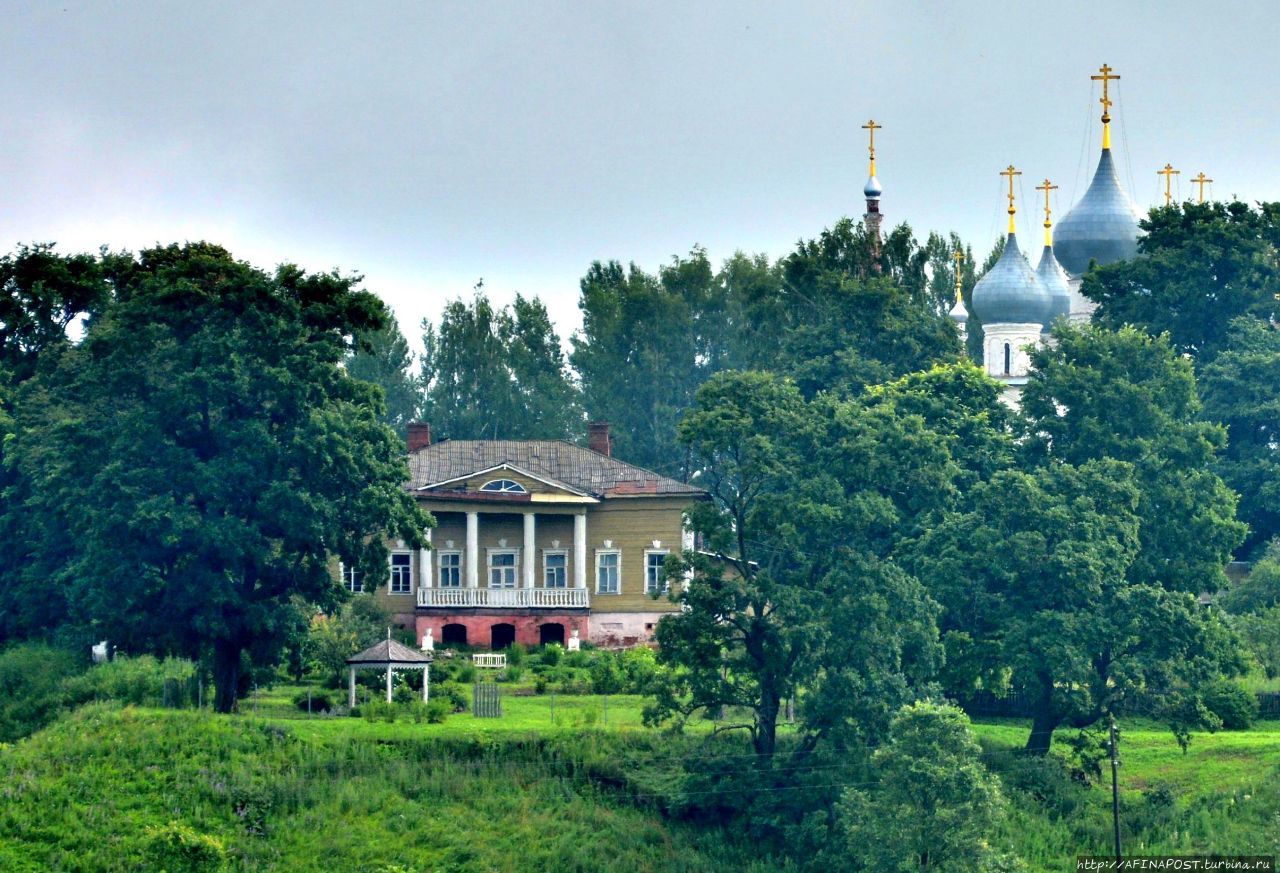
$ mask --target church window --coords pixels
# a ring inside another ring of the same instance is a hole
[[[1003,347],[1004,357],[1004,365],[1003,372],[1005,376],[1010,375],[1011,371],[1011,346],[1009,343],[1005,343]]]
[[[483,492],[506,493],[526,493],[526,489],[519,483],[509,479],[497,479],[484,483],[479,490]]]

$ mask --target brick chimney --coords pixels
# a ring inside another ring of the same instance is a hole
[[[431,445],[431,432],[429,423],[421,422],[412,422],[407,425],[407,443],[408,451],[412,453]]]
[[[588,423],[588,448],[607,457],[611,455],[610,424],[604,421]]]

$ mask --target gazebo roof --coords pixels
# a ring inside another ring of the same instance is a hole
[[[404,645],[392,639],[385,639],[346,660],[347,665],[377,665],[422,664],[432,662],[433,657]]]

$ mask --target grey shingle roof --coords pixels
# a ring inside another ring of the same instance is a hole
[[[509,464],[536,476],[566,485],[573,489],[598,497],[649,495],[677,495],[697,496],[706,493],[698,488],[561,440],[445,440],[409,454],[410,488],[415,489],[465,476],[504,464]]]
[[[350,664],[423,663],[432,662],[432,657],[402,644],[395,640],[387,639],[379,642],[365,650],[347,659],[346,663]]]

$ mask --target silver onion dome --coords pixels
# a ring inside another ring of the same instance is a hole
[[[1052,304],[1050,294],[1041,286],[1026,259],[1019,250],[1015,234],[1009,233],[1001,258],[975,285],[971,298],[974,311],[983,324],[1039,323],[1043,325],[1049,322]]]
[[[1137,251],[1139,213],[1120,185],[1110,149],[1104,148],[1093,180],[1082,198],[1054,229],[1053,246],[1058,261],[1072,276],[1079,276],[1087,270],[1091,260],[1095,260],[1101,265],[1132,258]]]
[[[1069,278],[1057,260],[1052,247],[1046,244],[1042,252],[1035,274],[1038,281],[1051,297],[1051,307],[1049,319],[1045,323],[1046,331],[1059,317],[1069,318],[1071,310],[1071,296],[1069,288]]]
[[[958,299],[948,314],[952,320],[962,325],[967,323],[969,317],[968,312],[962,300]]]
[[[882,188],[876,176],[870,175],[864,187],[864,196],[869,199],[876,199],[880,197],[882,193]]]

